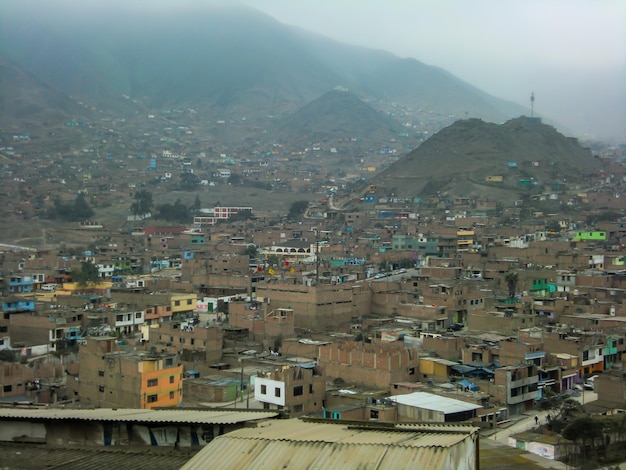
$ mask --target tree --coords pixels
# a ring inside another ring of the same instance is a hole
[[[202,206],[201,207],[201,202],[198,194],[197,194],[191,209],[194,213],[198,213],[200,210]]]
[[[87,203],[83,194],[78,194],[74,202],[73,215],[73,220],[78,221],[87,220],[91,218],[95,213]]]
[[[509,298],[513,299],[515,296],[518,280],[518,275],[517,273],[513,271],[509,271],[505,276],[505,280],[507,284]]]
[[[157,207],[158,213],[158,218],[163,219],[167,221],[181,223],[188,223],[192,217],[191,215],[190,208],[188,207],[178,199],[177,199],[174,205],[170,204],[164,204]]]
[[[601,439],[603,436],[601,423],[588,416],[576,419],[563,429],[562,434],[565,438],[576,442],[580,442],[579,446],[582,448],[583,456],[587,455],[586,449],[589,443],[593,447],[595,441],[599,438]]]
[[[258,255],[258,250],[255,244],[250,244],[244,249],[243,254],[249,256],[249,258],[253,259],[257,257]]]
[[[73,203],[64,203],[60,198],[54,199],[54,207],[50,210],[49,214],[52,219],[58,219],[69,222],[85,221],[89,219],[93,216],[94,212],[87,203],[83,194],[78,194]]]
[[[291,204],[287,217],[290,220],[298,220],[302,218],[302,216],[308,207],[308,201],[304,200],[299,200],[301,201],[296,201]]]
[[[153,207],[153,202],[152,193],[145,190],[140,191],[136,192],[134,197],[135,201],[131,205],[131,211],[134,216],[138,216],[150,213]]]
[[[0,362],[17,362],[18,358],[16,352],[9,349],[2,349],[4,350],[0,350]]]
[[[237,173],[231,173],[229,177],[228,178],[228,182],[232,185],[242,184],[243,183],[243,179],[241,175]]]
[[[84,287],[94,283],[98,282],[99,278],[99,274],[97,266],[92,263],[88,261],[81,263],[81,268],[73,270],[71,274],[74,281],[78,283],[79,286]]]

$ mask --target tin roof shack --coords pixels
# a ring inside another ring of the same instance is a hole
[[[477,415],[476,411],[482,407],[482,406],[466,402],[425,392],[416,392],[409,394],[391,396],[389,399],[397,404],[398,422],[435,422],[439,423],[450,422],[458,422],[469,421],[475,419]]]
[[[203,446],[219,435],[238,429],[251,422],[275,417],[277,413],[257,411],[211,410],[184,410],[108,409],[104,408],[84,410],[43,408],[1,408],[0,413],[0,442],[13,442],[17,440],[34,443],[43,443],[53,446],[78,446],[149,447],[156,446],[189,448]],[[161,468],[158,464],[153,468]]]
[[[297,468],[338,468],[353,470],[372,467],[399,470],[415,468],[417,462],[429,469],[446,469],[451,468],[473,470],[479,467],[478,428],[469,426],[378,424],[366,424],[352,423],[347,427],[344,421],[337,424],[294,420],[273,420],[261,423],[255,428],[243,429],[221,436],[206,446],[185,465],[181,470],[194,470],[205,469],[209,465],[216,468],[248,468],[256,464],[266,468],[285,468],[297,462]]]
[[[74,391],[80,401],[99,407],[140,408],[166,407],[179,406],[182,402],[182,366],[176,353],[160,353],[153,347],[150,352],[126,351],[119,347],[115,338],[98,337],[88,339],[86,344],[80,346],[78,358],[79,366],[78,385]]]
[[[296,417],[322,410],[325,393],[325,381],[320,369],[316,366],[302,365],[284,366],[280,369],[259,374],[254,378],[254,398],[262,404],[265,410],[273,409],[282,410],[290,417]]]
[[[419,360],[419,375],[420,379],[428,379],[447,380],[450,375],[451,367],[457,365],[459,363],[436,357],[421,357]]]

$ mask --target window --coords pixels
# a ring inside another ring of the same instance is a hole
[[[293,395],[296,396],[302,396],[303,394],[303,386],[297,386],[293,388]]]
[[[169,383],[172,384],[174,383],[175,379],[175,378],[173,375],[169,377]]]
[[[280,397],[281,395],[281,389],[277,387],[275,389],[275,397]]]
[[[175,302],[174,300],[174,305],[176,306],[180,306],[180,300],[176,300]]]
[[[170,391],[169,393],[169,397],[170,399],[174,399],[175,395],[175,392],[174,391]]]
[[[104,370],[99,370],[98,373],[99,377],[104,377],[105,375]]]
[[[136,312],[135,314],[135,318],[138,319],[140,319],[142,315],[142,312]]]
[[[166,366],[172,366],[173,364],[173,358],[169,357],[171,358],[166,358],[165,361],[164,360]]]
[[[99,392],[100,392],[104,393],[105,389],[105,387],[103,386],[99,386]]]
[[[309,384],[309,394],[312,394],[313,392],[313,384]]]
[[[148,395],[147,398],[147,402],[149,403],[153,403],[158,401],[158,395],[156,394],[152,394],[154,395]]]
[[[267,393],[267,386],[263,384],[262,384],[260,388],[260,390],[261,394],[266,395]]]
[[[379,417],[379,411],[377,410],[370,410],[370,418],[373,419],[378,419]]]
[[[4,385],[3,390],[5,392],[12,392],[12,385]]]
[[[187,305],[192,305],[192,299],[188,299],[187,301]]]
[[[409,367],[408,370],[409,375],[414,375],[415,373],[415,368],[413,367]]]
[[[156,379],[149,379],[147,382],[147,386],[150,387],[154,387],[158,385],[158,379],[154,378]]]

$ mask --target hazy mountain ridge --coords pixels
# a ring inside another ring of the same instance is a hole
[[[362,135],[366,135],[380,142],[386,142],[402,133],[404,129],[397,121],[378,111],[349,91],[334,90],[325,94],[305,105],[292,114],[279,120],[268,132],[269,139],[278,141],[293,140],[305,142],[318,142],[329,139],[351,139]]]
[[[521,108],[491,97],[440,69],[428,66],[412,59],[401,59],[390,54],[343,44],[286,26],[259,12],[245,7],[233,7],[162,14],[136,12],[117,17],[112,13],[63,19],[60,11],[56,24],[35,18],[5,17],[0,34],[2,51],[48,85],[70,96],[82,97],[102,108],[124,109],[122,95],[130,96],[153,108],[188,107],[205,107],[214,113],[263,114],[269,110],[292,111],[339,85],[346,87],[359,94],[389,101],[399,101],[412,107],[431,109],[461,117],[468,115],[496,121],[520,114]]]
[[[0,118],[0,127],[11,129],[16,132],[27,133],[32,129],[57,123],[62,120],[89,120],[92,115],[90,111],[79,105],[70,99],[64,94],[52,88],[31,75],[18,65],[4,58],[0,57]]]

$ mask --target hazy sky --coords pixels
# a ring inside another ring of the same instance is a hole
[[[540,114],[551,116],[579,131],[593,127],[601,120],[619,130],[626,139],[626,0],[357,0],[242,0],[247,4],[267,13],[284,23],[301,27],[344,42],[388,51],[402,57],[412,57],[430,65],[439,66],[491,94],[529,106],[531,92],[536,93],[535,110]]]

